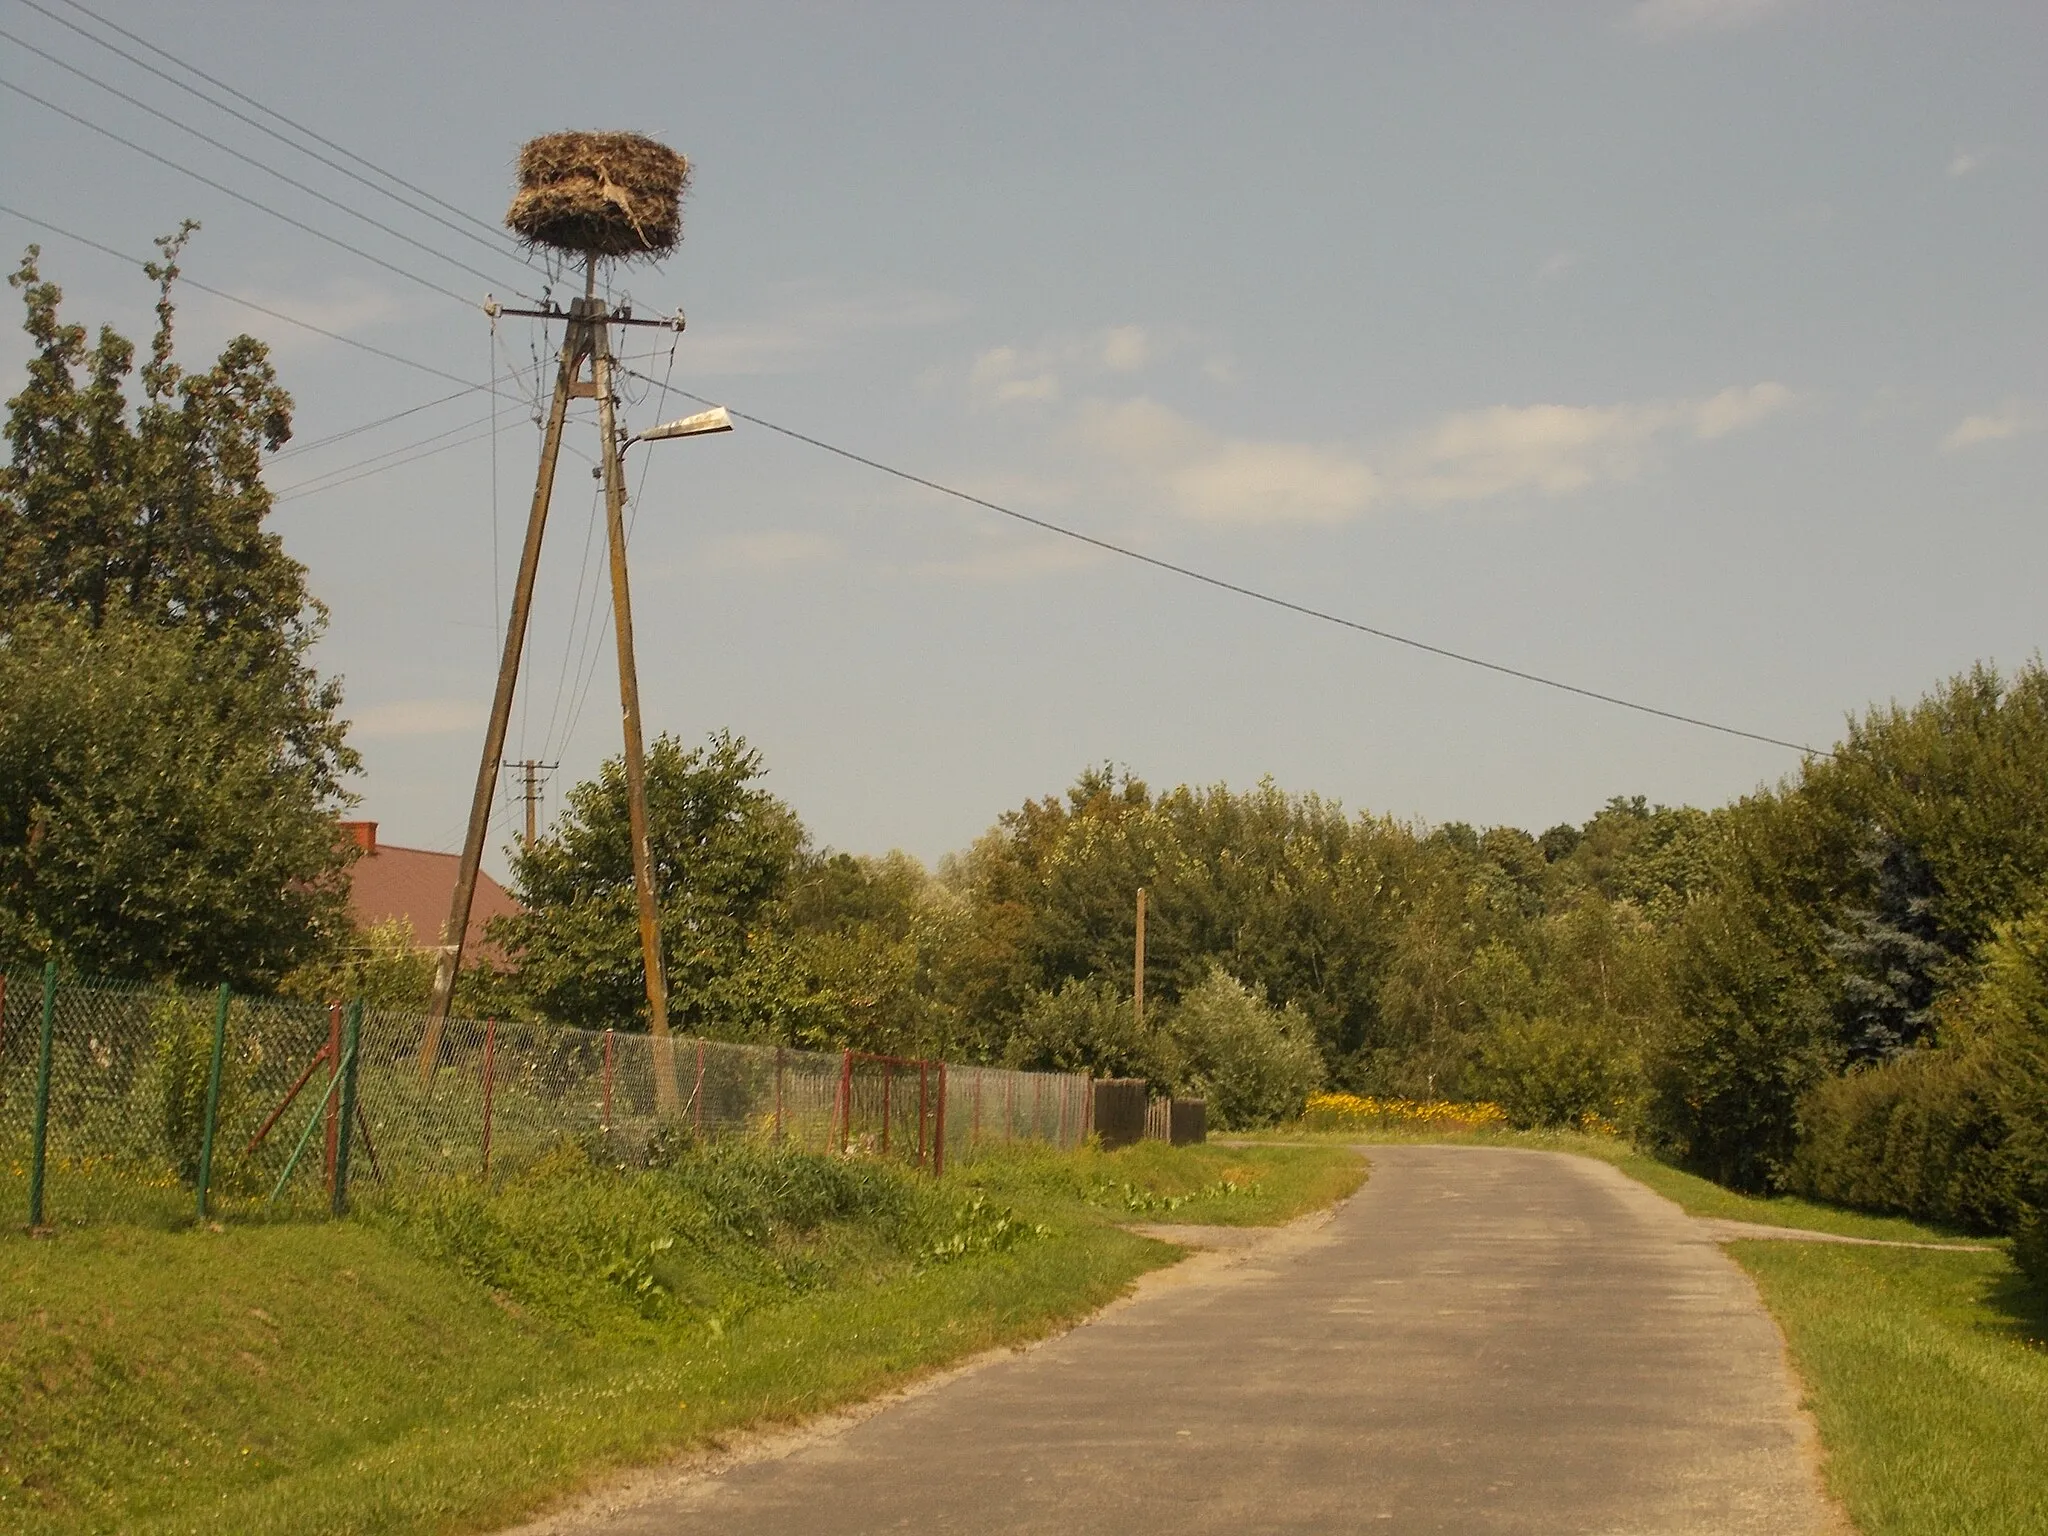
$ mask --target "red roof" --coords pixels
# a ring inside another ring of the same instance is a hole
[[[410,924],[416,945],[423,948],[437,947],[453,895],[459,862],[459,855],[383,844],[376,839],[376,822],[344,821],[340,826],[364,851],[351,867],[350,906],[353,921],[361,929],[402,919]],[[465,942],[464,957],[503,962],[495,948],[484,943],[485,925],[494,917],[518,914],[523,908],[489,873],[479,870]]]

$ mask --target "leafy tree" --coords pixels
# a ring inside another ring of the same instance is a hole
[[[338,683],[320,680],[306,660],[325,616],[264,524],[270,505],[261,459],[289,438],[291,406],[259,341],[238,336],[206,373],[187,374],[174,359],[172,291],[188,224],[146,270],[159,285],[158,322],[137,405],[126,397],[135,349],[109,328],[88,348],[85,328],[59,320],[60,289],[42,279],[33,246],[14,275],[33,349],[25,387],[8,402],[9,463],[0,472],[0,964],[49,955],[80,969],[135,978],[266,986],[340,933],[342,851],[332,823],[357,757],[345,744]]]
[[[1838,1065],[1832,1025],[1822,996],[1772,939],[1762,915],[1736,894],[1701,900],[1690,906],[1668,940],[1672,1012],[1648,1062],[1647,1123],[1653,1141],[1676,1160],[1734,1188],[1757,1190],[1772,1188],[1789,1163],[1797,1141],[1797,1111],[1801,1097]]]
[[[1274,1008],[1259,994],[1216,966],[1202,983],[1186,993],[1167,1021],[1167,1030],[1181,1058],[1179,1091],[1205,1098],[1219,1128],[1245,1129],[1300,1115],[1306,1096],[1324,1083],[1324,1069],[1305,1020],[1294,1008]]]
[[[1174,1038],[1153,1016],[1141,1027],[1136,1023],[1130,997],[1100,978],[1063,983],[1057,991],[1032,993],[1005,1047],[1004,1063],[1014,1068],[1071,1072],[1086,1071],[1104,1077],[1149,1079],[1155,1089],[1171,1092],[1183,1073]]]
[[[688,750],[667,734],[650,745],[645,763],[648,826],[673,1024],[680,1030],[727,1038],[774,1035],[802,1008],[808,979],[769,938],[769,924],[800,869],[806,833],[790,809],[761,786],[762,759],[741,740],[721,732],[705,748]],[[555,827],[514,858],[514,889],[525,911],[493,923],[493,934],[517,960],[519,989],[544,1016],[583,1028],[648,1027],[623,758],[604,763],[597,778],[575,786]]]
[[[331,765],[301,756],[294,727],[303,718],[267,673],[249,674],[196,632],[110,617],[96,629],[67,614],[16,616],[0,641],[0,966],[13,968],[49,957],[78,972],[115,977],[270,988],[284,973],[324,952],[346,929],[343,857],[335,832]]]

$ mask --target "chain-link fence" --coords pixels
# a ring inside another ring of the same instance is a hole
[[[112,985],[83,985],[18,975],[0,978],[0,1211],[22,1212],[31,1224],[130,1221],[169,1225],[205,1214],[211,1218],[311,1213],[378,1192],[429,1177],[500,1177],[572,1138],[619,1166],[640,1165],[692,1140],[745,1136],[822,1153],[894,1157],[934,1171],[1005,1141],[1078,1146],[1091,1126],[1090,1080],[1084,1075],[1017,1072],[910,1059],[494,1021],[450,1020],[434,1029],[422,1014]]]

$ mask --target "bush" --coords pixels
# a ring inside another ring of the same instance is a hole
[[[1165,1025],[1182,1059],[1181,1076],[1176,1090],[1206,1099],[1212,1127],[1241,1130],[1299,1116],[1308,1094],[1321,1085],[1325,1072],[1308,1023],[1294,1008],[1277,1009],[1218,967],[1198,986],[1186,994]]]
[[[1005,1047],[1004,1059],[1007,1066],[1024,1070],[1078,1072],[1117,1078],[1146,1078],[1158,1089],[1169,1089],[1180,1074],[1173,1039],[1160,1027],[1138,1027],[1130,1000],[1100,979],[1068,980],[1056,992],[1032,991],[1027,997],[1023,1012]]]
[[[2006,1119],[2000,1107],[1995,1064],[1987,1052],[1958,1049],[1923,1051],[1819,1085],[1801,1101],[1801,1140],[1784,1181],[1796,1193],[1858,1207],[1895,1211],[1944,1224],[1989,1231],[2009,1231],[2016,1215]]]
[[[1506,1022],[1492,1030],[1481,1045],[1482,1082],[1516,1128],[1527,1129],[1619,1122],[1626,1118],[1637,1077],[1635,1065],[1623,1045],[1595,1023],[1539,1018]]]

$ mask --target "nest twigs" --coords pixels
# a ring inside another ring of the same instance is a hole
[[[520,186],[506,217],[506,224],[530,246],[543,246],[594,259],[658,258],[672,252],[681,239],[680,201],[690,176],[687,158],[643,135],[614,132],[564,132],[536,138],[523,146],[519,159]]]

